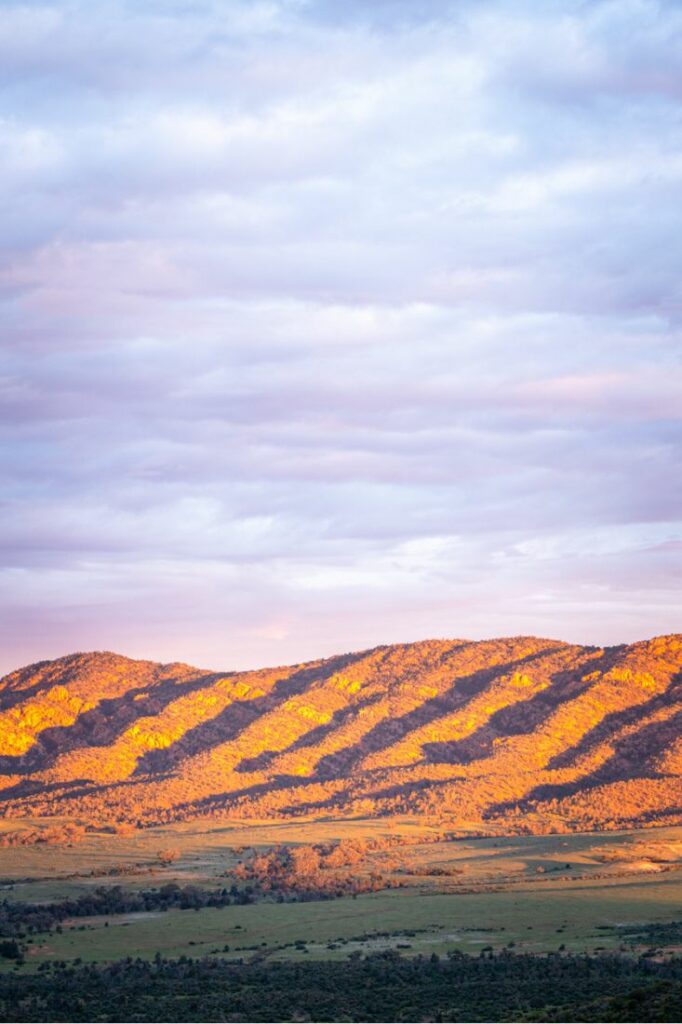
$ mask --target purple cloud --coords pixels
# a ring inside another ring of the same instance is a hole
[[[677,5],[649,0],[539,5],[524,2],[331,4],[326,2],[169,3],[6,3],[0,28],[0,197],[4,230],[0,244],[2,495],[0,506],[0,613],[4,669],[76,649],[104,648],[225,668],[295,660],[378,643],[434,635],[547,634],[602,644],[680,629],[680,295],[682,150],[678,137],[682,16]]]

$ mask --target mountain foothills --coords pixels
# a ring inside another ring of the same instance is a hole
[[[0,808],[5,817],[72,815],[91,822],[150,824],[209,817],[271,818],[418,815],[473,833],[548,832],[682,823],[682,636],[663,636],[644,642],[601,649],[524,636],[486,641],[441,640],[389,646],[283,668],[219,674],[182,665],[132,660],[110,653],[77,654],[21,669],[0,680]]]

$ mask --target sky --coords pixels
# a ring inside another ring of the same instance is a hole
[[[680,631],[682,549],[680,464],[682,269],[682,5],[671,0],[411,2],[404,0],[3,0],[0,22],[0,481],[0,670],[95,648],[224,670],[288,663],[400,641],[533,634],[600,646]]]

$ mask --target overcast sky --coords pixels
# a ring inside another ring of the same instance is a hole
[[[401,640],[533,633],[597,645],[628,641],[681,629],[680,327],[682,308],[682,6],[672,0],[412,2],[396,0],[62,0],[4,3],[0,20],[1,398],[0,588],[1,670],[79,650],[99,649],[224,669],[283,663]]]

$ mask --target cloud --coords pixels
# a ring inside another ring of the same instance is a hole
[[[5,668],[70,650],[99,647],[224,667],[286,661],[417,636],[536,632],[602,644],[679,628],[679,374],[682,150],[678,141],[681,18],[678,5],[650,0],[545,5],[515,2],[330,4],[323,0],[127,4],[44,1],[5,4],[0,32],[0,199],[4,227],[0,250],[0,430],[3,436],[0,573]]]

